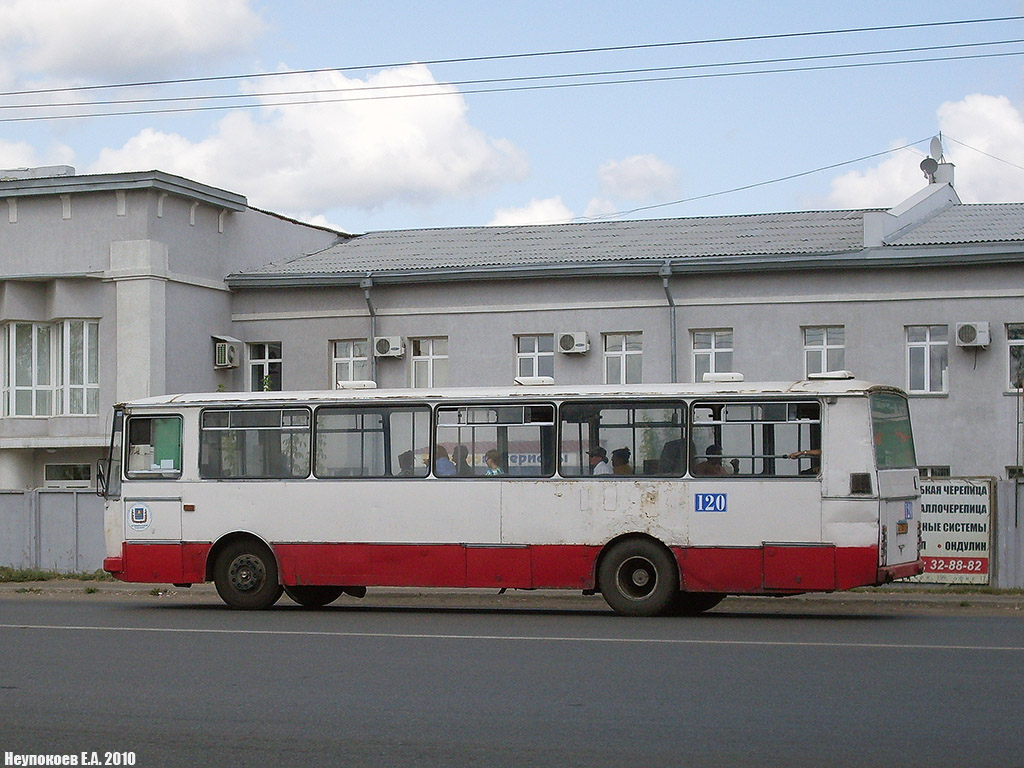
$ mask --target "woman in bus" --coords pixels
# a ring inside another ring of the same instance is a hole
[[[484,460],[487,468],[484,474],[488,476],[504,475],[505,473],[500,464],[500,453],[495,449],[489,449],[484,456]]]
[[[633,469],[629,463],[631,454],[629,448],[623,447],[624,448],[614,449],[611,454],[611,465],[614,474],[625,475],[629,475],[633,474]]]

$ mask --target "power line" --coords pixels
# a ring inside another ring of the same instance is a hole
[[[1024,166],[1022,166],[1004,159],[991,154],[975,147],[969,145],[947,134],[942,134],[943,138],[948,139],[966,148],[990,158],[1015,168],[1022,170],[1024,170]]]
[[[419,93],[353,96],[325,99],[310,99],[155,109],[108,111],[72,114],[0,118],[0,123],[10,123],[126,116],[138,116],[160,114],[177,114],[274,107],[313,105],[407,98],[536,91],[543,90],[690,80],[741,76],[850,69],[869,67],[999,58],[1024,55],[1024,51],[920,58],[888,61],[824,65],[805,67],[786,67],[741,71],[578,82],[447,91],[442,89],[450,86],[444,82],[428,84],[434,91]],[[225,98],[252,98],[246,95]],[[412,86],[400,86],[407,89]],[[366,89],[355,89],[360,92]]]
[[[555,50],[427,60],[415,62],[399,62],[268,72],[129,82],[125,83],[88,85],[0,92],[0,97],[169,85],[174,85],[287,76],[291,75],[372,70],[409,66],[416,64],[435,65],[475,63],[549,57],[659,49],[688,46],[801,38],[863,33],[971,25],[1024,20],[1024,16],[998,17],[851,28],[715,38],[657,43]]]
[[[173,96],[92,101],[48,102],[24,104],[0,104],[0,110],[52,109],[83,106],[88,107],[186,102],[197,102],[247,98],[247,99],[318,94],[383,92],[401,90],[436,88],[440,85],[449,86],[484,85],[565,79],[602,77],[761,65],[833,60],[838,59],[988,47],[1024,43],[1024,39],[1016,39],[850,52],[842,53],[726,61],[698,64],[610,70],[588,71],[542,75],[536,75],[407,84],[329,88],[296,89],[279,91],[265,91],[252,94],[211,94],[188,96]],[[223,108],[234,108],[231,104]]]
[[[926,138],[883,151],[836,163],[809,170],[771,179],[673,201],[655,204],[589,217],[584,216],[574,217],[572,221],[591,221],[616,218],[642,212],[711,198],[748,190],[807,176],[872,159],[911,148],[926,141],[930,141],[931,136]]]

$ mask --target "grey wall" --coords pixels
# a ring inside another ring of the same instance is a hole
[[[103,534],[103,500],[93,493],[85,491],[53,491],[43,489],[20,492],[0,491],[0,564],[20,568],[33,568],[66,572],[91,572],[101,568],[105,549]]]

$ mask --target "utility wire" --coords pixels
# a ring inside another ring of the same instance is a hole
[[[214,94],[86,101],[50,102],[23,104],[0,104],[0,110],[51,109],[73,107],[89,107],[214,101],[322,94],[351,93],[363,94],[402,90],[419,90],[441,86],[470,86],[580,78],[603,77],[776,64],[822,61],[862,57],[955,50],[969,48],[980,48],[1024,43],[1024,38],[1004,40],[851,52],[841,53],[729,61],[699,64],[578,72],[555,74],[405,84],[264,91],[247,94]]]
[[[573,221],[591,221],[616,218],[642,212],[711,198],[748,190],[786,181],[846,166],[912,148],[924,142],[929,141],[931,137],[926,138],[883,151],[797,173],[718,191],[667,202],[639,207],[590,217],[582,216],[574,217]]]
[[[493,88],[479,88],[460,91],[444,90],[448,86],[444,82],[429,84],[434,90],[428,92],[355,96],[324,99],[311,99],[229,104],[207,106],[155,109],[107,111],[72,114],[0,118],[0,123],[10,123],[120,116],[193,113],[234,109],[249,109],[408,98],[517,92],[614,85],[678,81],[739,76],[850,69],[868,67],[998,58],[1024,55],[1024,51],[920,58],[889,61],[823,65],[806,67],[784,67],[741,71],[593,81]],[[239,94],[238,99],[251,97]]]
[[[943,134],[943,138],[948,139],[966,148],[990,158],[1015,168],[1022,170],[1024,170],[1024,166],[1019,165],[969,145],[947,134]]]
[[[290,75],[375,70],[420,64],[436,65],[518,60],[534,58],[631,51],[714,44],[776,40],[889,31],[959,26],[1024,20],[1024,16],[1006,16],[1002,17],[983,18],[825,30],[716,38],[658,43],[570,49],[427,60],[416,62],[401,62],[269,72],[143,81],[1,92],[0,97],[165,85],[173,85],[286,76]]]

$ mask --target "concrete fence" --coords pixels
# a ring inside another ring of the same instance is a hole
[[[36,489],[29,491],[0,491],[0,564],[20,568],[34,568],[65,572],[89,572],[101,568],[105,548],[103,530],[103,500],[90,491]],[[993,564],[990,585],[999,588],[1024,588],[1024,481],[1010,480],[996,483],[996,498],[992,555]]]
[[[1024,483],[1020,480],[1007,480],[996,483],[996,502],[993,544],[993,572],[990,585],[999,588],[1024,588]]]
[[[0,564],[20,568],[32,568],[66,572],[90,572],[101,568],[105,549],[103,515],[103,500],[90,491],[36,489],[28,491],[0,491]]]

